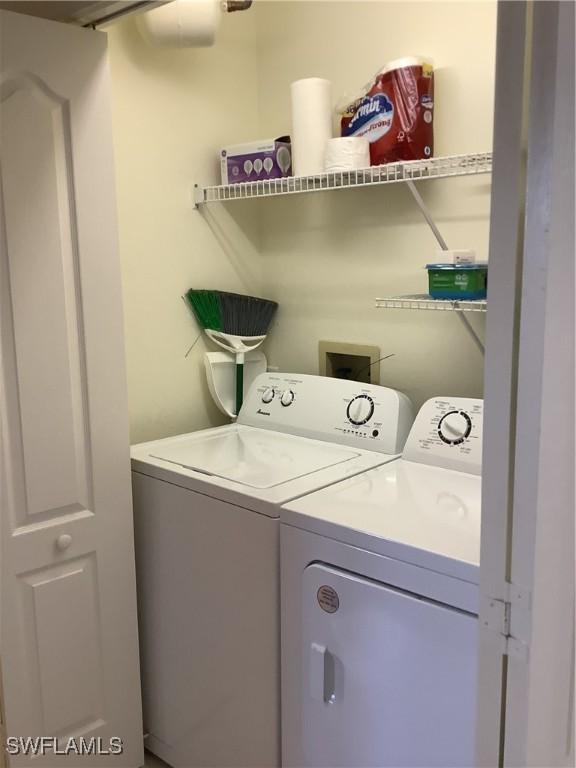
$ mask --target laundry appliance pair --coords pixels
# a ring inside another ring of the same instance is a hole
[[[351,765],[471,765],[475,671],[479,528],[481,401],[431,400],[416,419],[402,459],[401,454],[413,421],[412,407],[404,394],[384,387],[309,375],[264,373],[254,381],[235,424],[133,446],[132,457],[144,710],[148,748],[175,768],[202,766]],[[426,751],[436,762],[419,759]],[[280,679],[282,631],[282,686]]]

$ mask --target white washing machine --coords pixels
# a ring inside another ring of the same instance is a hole
[[[250,389],[236,424],[133,446],[132,461],[144,711],[148,748],[177,768],[216,766],[277,766],[280,760],[280,682],[279,505],[399,457],[413,419],[412,408],[406,396],[388,388],[313,376],[262,373]]]
[[[474,761],[481,486],[482,400],[444,397],[426,402],[414,421],[402,458],[287,504],[281,509],[282,649],[282,712],[283,764],[287,766],[377,768],[472,766]]]

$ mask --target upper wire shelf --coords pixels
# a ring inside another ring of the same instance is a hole
[[[311,176],[296,176],[234,184],[202,187],[197,184],[194,188],[194,196],[196,207],[206,203],[314,192],[328,190],[380,185],[437,178],[474,175],[491,173],[492,167],[492,152],[476,154],[469,154],[439,157],[429,159],[392,163],[354,171],[329,172]]]
[[[381,298],[375,298],[376,308],[401,309],[447,311],[470,312],[486,312],[488,302],[484,299],[472,300],[457,300],[435,299],[426,294],[416,294],[414,295],[409,295]]]

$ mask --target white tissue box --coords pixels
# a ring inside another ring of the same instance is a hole
[[[474,250],[470,249],[450,249],[437,252],[437,261],[440,263],[467,264],[471,264],[476,262],[476,255]]]

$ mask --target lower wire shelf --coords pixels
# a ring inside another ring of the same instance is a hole
[[[488,302],[484,299],[474,300],[458,300],[436,299],[432,298],[427,294],[415,294],[380,298],[375,298],[376,308],[401,309],[445,311],[470,312],[486,312]]]

